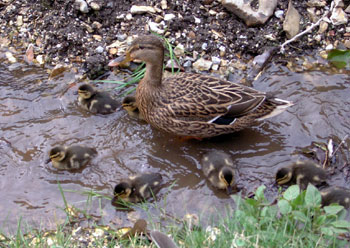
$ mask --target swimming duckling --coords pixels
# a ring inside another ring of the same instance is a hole
[[[144,120],[142,116],[139,111],[138,107],[136,104],[136,98],[133,96],[127,96],[123,99],[122,103],[122,107],[128,112],[129,116],[140,120]]]
[[[88,110],[93,113],[104,114],[109,114],[114,112],[118,106],[118,102],[112,98],[110,96],[108,93],[95,90],[92,86],[87,84],[84,84],[79,87],[78,92],[79,97],[78,98],[79,103],[87,110]]]
[[[51,161],[53,166],[58,169],[69,169],[67,170],[83,168],[87,163],[88,164],[92,157],[96,155],[98,153],[92,148],[91,148],[80,146],[76,146],[66,147],[59,146],[52,148],[49,153],[50,158],[47,162]]]
[[[132,176],[116,185],[114,189],[114,193],[115,197],[114,196],[113,202],[119,198],[126,202],[137,203],[145,200],[152,197],[154,195],[160,190],[160,186],[162,182],[162,176],[158,173],[150,173],[148,174],[144,174],[137,176]]]
[[[331,187],[321,191],[322,202],[322,206],[326,206],[331,204],[332,203],[337,203],[340,205],[344,206],[344,208],[349,208],[350,206],[350,190],[345,188],[339,187]]]
[[[298,161],[291,165],[279,169],[276,174],[276,181],[278,185],[288,184],[286,183],[298,184],[302,190],[306,189],[308,182],[316,186],[326,183],[327,175],[324,169],[320,166],[311,161]]]
[[[212,151],[204,156],[202,160],[202,169],[204,174],[212,184],[214,186],[220,189],[226,189],[227,193],[231,194],[233,189],[234,183],[234,175],[233,162],[228,154],[218,151]]]

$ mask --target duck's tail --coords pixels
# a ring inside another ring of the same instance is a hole
[[[289,107],[293,105],[294,105],[293,102],[276,98],[268,98],[270,99],[266,99],[265,102],[258,108],[266,109],[261,111],[267,113],[256,120],[263,120],[277,115],[283,112]]]

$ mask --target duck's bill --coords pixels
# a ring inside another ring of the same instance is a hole
[[[234,192],[233,191],[232,186],[228,186],[226,189],[227,194],[230,195]]]
[[[51,158],[47,158],[49,159],[45,160],[45,164],[47,164],[51,162]]]
[[[117,67],[115,66],[122,67],[127,67],[129,62],[133,60],[132,59],[129,52],[127,52],[125,56],[121,56],[115,59],[110,61],[108,65],[108,66],[113,67]]]

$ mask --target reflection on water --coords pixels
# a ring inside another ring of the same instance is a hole
[[[277,191],[272,184],[277,168],[302,157],[297,151],[310,145],[312,141],[325,142],[331,137],[336,141],[350,133],[350,93],[347,83],[349,74],[331,74],[319,71],[300,73],[294,73],[281,66],[271,66],[253,86],[258,90],[276,92],[280,98],[294,101],[295,105],[287,111],[256,126],[237,133],[200,142],[196,141],[181,142],[178,139],[153,129],[148,125],[129,118],[123,110],[119,110],[114,114],[106,116],[93,116],[78,107],[75,93],[77,85],[61,95],[69,83],[74,81],[75,74],[67,71],[60,77],[49,80],[46,70],[23,63],[7,64],[0,54],[0,125],[1,129],[0,146],[1,165],[0,170],[0,213],[0,229],[9,227],[12,231],[16,229],[17,221],[20,216],[30,224],[53,226],[66,214],[59,208],[64,205],[57,182],[66,190],[65,197],[70,204],[81,206],[86,205],[87,196],[77,192],[95,190],[105,194],[111,195],[114,185],[121,179],[134,173],[151,172],[159,172],[171,187],[162,189],[156,202],[160,207],[165,205],[169,213],[180,218],[188,212],[195,212],[200,216],[207,216],[234,202],[223,193],[210,187],[202,175],[200,163],[203,154],[212,149],[223,150],[231,155],[236,167],[237,182],[244,192],[254,191],[261,184],[267,185],[267,192],[270,197]],[[72,145],[79,144],[96,148],[99,154],[88,167],[78,173],[56,170],[45,163],[49,148],[55,145]],[[102,222],[127,225],[132,216],[137,217],[143,212],[137,211],[132,214],[115,210],[107,199],[100,202],[93,202],[93,212],[104,217]],[[332,177],[331,184],[342,185],[347,183],[343,174],[339,173]],[[342,166],[342,162],[339,158],[333,166]],[[99,87],[108,89],[109,85],[103,85]]]

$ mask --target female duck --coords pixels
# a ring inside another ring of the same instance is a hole
[[[114,112],[118,106],[118,102],[112,98],[110,96],[108,93],[95,90],[92,86],[87,84],[84,84],[79,87],[78,92],[79,97],[78,98],[79,103],[87,110],[93,113],[102,114],[109,114]]]
[[[120,199],[126,202],[137,203],[148,199],[155,195],[159,191],[161,187],[162,179],[161,175],[157,173],[152,173],[148,174],[141,174],[143,175],[129,177],[129,179],[124,180],[115,186],[114,191],[114,196],[113,202]]]
[[[153,126],[163,131],[177,135],[198,138],[206,138],[238,131],[253,124],[255,122],[278,114],[284,111],[287,107],[292,105],[291,102],[267,96],[267,94],[248,87],[205,75],[190,73],[179,73],[173,76],[162,79],[163,70],[164,50],[163,43],[155,36],[149,35],[139,37],[135,39],[126,54],[126,59],[118,64],[124,64],[129,61],[137,59],[146,62],[146,72],[144,77],[139,83],[136,90],[136,102],[140,112],[144,119]],[[110,66],[116,65],[110,62]]]
[[[82,168],[83,167],[89,163],[89,162],[97,153],[94,149],[86,147],[80,146],[76,146],[66,147],[59,146],[52,148],[49,153],[50,160],[49,158],[48,162],[50,162],[51,160],[53,166],[58,169],[65,169],[69,170]]]
[[[233,162],[228,154],[218,151],[212,151],[204,156],[202,160],[202,169],[204,174],[208,179],[212,185],[220,189],[226,189],[227,193],[231,195],[234,185],[234,175]]]

